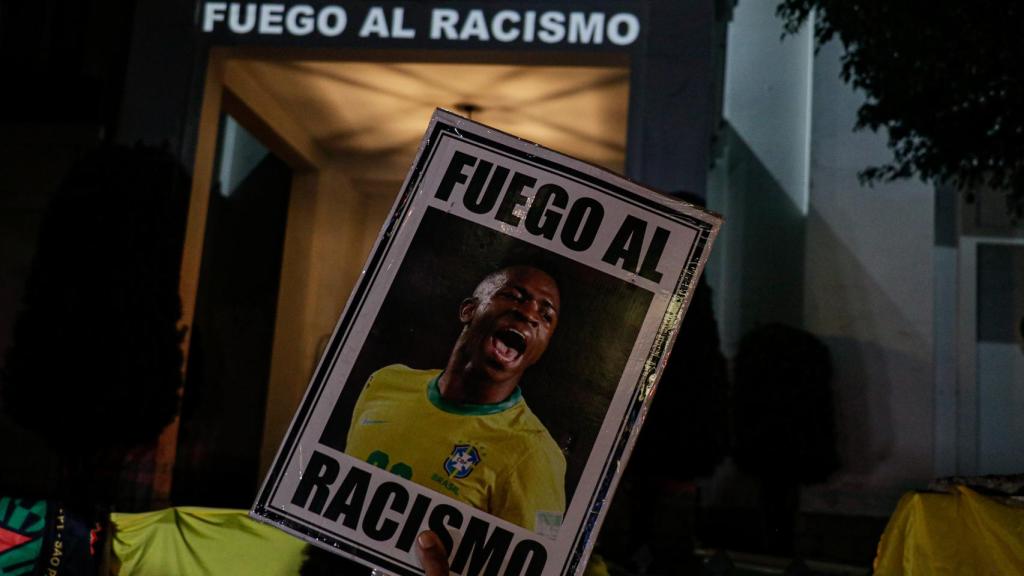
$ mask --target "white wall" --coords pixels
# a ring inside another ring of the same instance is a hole
[[[814,57],[809,30],[781,41],[782,28],[772,0],[741,0],[730,27],[727,67],[725,148],[710,178],[709,205],[725,214],[726,222],[710,274],[726,351],[731,353],[739,336],[760,323],[782,321],[813,332],[827,344],[833,357],[839,446],[843,467],[827,485],[805,490],[804,508],[862,514],[889,514],[897,496],[907,488],[924,486],[933,476],[934,396],[933,351],[934,196],[932,188],[913,180],[867,187],[858,182],[857,171],[890,158],[884,134],[852,131],[863,96],[840,81],[839,46],[826,46]]]
[[[726,70],[726,98],[723,109],[723,115],[761,161],[773,178],[801,212],[806,212],[808,190],[810,131],[810,109],[812,81],[813,39],[809,26],[805,26],[798,34],[781,39],[783,32],[781,21],[775,16],[776,2],[761,0],[743,0],[738,3],[729,29]]]
[[[261,477],[269,468],[351,291],[359,279],[363,265],[401,187],[401,180],[368,179],[363,176],[379,167],[379,163],[353,165],[340,159],[332,159],[318,170],[297,173],[292,186],[275,329],[275,337],[261,456]]]
[[[775,1],[746,0],[739,2],[729,25],[723,114],[728,124],[721,132],[722,151],[709,178],[708,206],[726,216],[726,223],[717,240],[706,275],[716,294],[716,309],[724,351],[732,356],[741,336],[761,322],[799,323],[802,310],[801,293],[803,249],[803,220],[807,210],[809,165],[811,76],[813,53],[812,36],[806,28],[799,34],[782,40],[782,24],[775,16]]]
[[[856,180],[859,169],[891,159],[884,134],[852,131],[863,96],[839,80],[841,47],[835,44],[823,47],[815,58],[812,119],[810,198],[806,237],[804,327],[823,338],[831,349],[835,363],[841,453],[845,466],[835,483],[856,490],[900,490],[925,484],[933,475],[933,420],[934,416],[933,315],[934,189],[913,179],[866,188]]]

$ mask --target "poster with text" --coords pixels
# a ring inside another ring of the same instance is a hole
[[[432,118],[413,165],[337,326],[255,503],[251,515],[317,544],[395,575],[423,574],[414,552],[415,536],[427,528],[436,531],[447,548],[453,574],[570,575],[583,570],[598,528],[720,224],[719,217],[594,166],[440,110]]]

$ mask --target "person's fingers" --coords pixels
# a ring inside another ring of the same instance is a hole
[[[427,576],[449,576],[448,556],[443,544],[437,534],[431,531],[424,531],[417,536],[416,543],[416,554]]]

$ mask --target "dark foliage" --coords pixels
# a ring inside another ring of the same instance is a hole
[[[23,304],[0,381],[4,410],[17,422],[48,440],[57,452],[74,461],[95,457],[116,462],[117,451],[153,441],[176,413],[182,357],[180,347],[178,277],[189,178],[169,154],[151,149],[104,146],[81,160],[63,183],[44,217]]]
[[[916,175],[926,180],[946,181],[964,189],[980,184],[1008,190],[1008,208],[1017,218],[1024,216],[1024,33],[1024,5],[1014,0],[895,2],[883,0],[783,0],[777,11],[790,34],[800,28],[812,10],[816,16],[815,35],[819,46],[836,37],[843,44],[842,78],[867,94],[867,101],[858,111],[857,128],[886,129],[894,158],[891,163],[866,168],[860,175],[864,182],[887,181]]]

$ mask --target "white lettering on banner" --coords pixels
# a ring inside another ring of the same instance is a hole
[[[347,13],[343,7],[335,5],[324,6],[318,11],[308,4],[297,4],[286,8],[282,3],[268,3],[208,2],[204,5],[201,29],[205,32],[212,32],[226,24],[227,30],[233,34],[242,35],[254,32],[261,35],[277,35],[306,36],[315,31],[326,37],[334,37],[340,35],[347,27]],[[394,21],[401,28],[401,19]],[[413,31],[402,29],[403,34]]]
[[[491,25],[491,33],[494,38],[501,42],[510,42],[515,40],[519,37],[520,31],[516,28],[507,29],[506,24],[510,22],[517,25],[521,20],[521,16],[514,10],[502,10],[497,13],[492,20]]]
[[[383,8],[374,6],[370,8],[359,32],[359,36],[364,38],[373,35],[383,38],[389,38],[389,33],[386,18]]]
[[[635,15],[627,13],[619,13],[611,17],[608,22],[607,33],[609,40],[616,45],[623,46],[629,45],[636,41],[639,36],[640,30],[640,24],[639,20]],[[625,24],[626,30],[624,34],[620,29]]]
[[[431,15],[431,21],[430,38],[434,40],[440,39],[443,30],[445,40],[454,40],[458,39],[458,34],[455,29],[455,25],[460,17],[457,10],[448,8],[434,9]]]
[[[540,25],[541,31],[537,34],[541,41],[550,44],[561,42],[565,36],[565,15],[558,12],[545,12],[540,19]]]
[[[228,26],[231,31],[238,34],[243,34],[251,31],[255,28],[257,20],[257,6],[254,4],[248,4],[244,6],[245,21],[242,20],[242,8],[244,7],[237,4],[231,4],[229,7]]]
[[[314,10],[311,6],[299,4],[289,9],[286,15],[286,29],[296,35],[308,35],[315,29]]]
[[[472,9],[465,13],[453,8],[434,8],[431,12],[429,37],[433,40],[466,40],[510,42],[520,39],[524,42],[531,43],[537,40],[547,44],[557,44],[566,41],[573,44],[600,45],[608,41],[619,46],[629,46],[640,37],[640,21],[636,15],[629,13],[617,13],[609,17],[604,12],[573,12],[547,11],[540,13],[531,10],[523,12],[507,9],[498,11],[490,19],[489,26],[482,9]]]
[[[327,6],[321,10],[317,18],[317,28],[321,35],[332,37],[340,35],[345,29],[347,25],[347,14],[343,7],[337,6]]]
[[[222,2],[207,2],[204,6],[202,31],[209,32],[213,31],[216,22],[222,22],[224,19],[224,13],[226,9],[226,3]]]
[[[282,4],[264,4],[260,6],[260,13],[259,32],[262,34],[272,34],[276,35],[283,33],[283,25],[282,27],[284,7]]]
[[[392,24],[391,34],[393,38],[406,39],[411,39],[415,38],[415,29],[407,28],[404,27],[404,8],[399,7],[393,9]]]
[[[392,10],[391,24],[389,28],[388,20],[383,8],[375,6],[370,8],[359,32],[359,37],[365,38],[371,36],[383,38],[410,39],[415,38],[415,30],[404,26],[404,8],[399,7]]]
[[[525,19],[523,33],[524,42],[533,42],[535,38],[536,20],[536,12],[532,11],[527,11]]]
[[[569,43],[600,44],[603,42],[603,36],[605,20],[605,15],[602,13],[592,13],[588,15],[581,12],[572,12],[569,17],[569,30],[568,39]]]
[[[467,40],[474,37],[478,40],[483,41],[490,41],[485,18],[482,10],[475,9],[469,11],[467,18],[459,36],[459,40]]]
[[[641,29],[640,17],[628,12],[617,13],[549,10],[545,11],[504,9],[489,14],[482,8],[438,8],[419,8],[427,17],[423,23],[429,27],[426,37],[434,41],[509,43],[513,42],[555,44],[629,46],[638,40]],[[235,35],[256,34],[270,36],[288,35],[298,37],[316,34],[326,37],[337,37],[345,31],[348,23],[348,13],[342,5],[289,4],[284,2],[233,2],[213,1],[204,3],[201,13],[201,30],[206,33],[225,31]],[[415,39],[419,31],[413,25],[406,25],[406,7],[387,7],[370,4],[355,36],[361,38],[396,39]]]

